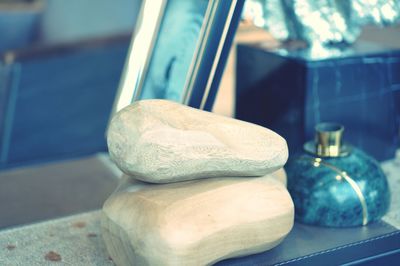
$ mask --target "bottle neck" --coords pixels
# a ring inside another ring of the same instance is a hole
[[[342,125],[334,123],[319,123],[315,128],[316,132],[314,141],[310,141],[304,144],[304,149],[309,153],[313,154],[314,156],[327,158],[334,157],[341,157],[349,155],[351,152],[351,147],[342,143],[342,137],[344,129]]]
[[[344,129],[343,125],[332,123],[321,123],[316,126],[315,145],[315,151],[318,156],[327,157],[336,157],[340,156],[341,152],[342,144],[342,137]]]

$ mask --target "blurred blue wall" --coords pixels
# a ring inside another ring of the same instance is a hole
[[[33,35],[37,38],[23,44],[17,43],[2,54],[0,50],[0,169],[86,155],[106,150],[105,131],[124,64],[130,41],[130,37],[138,14],[140,4],[139,0],[121,0],[117,1],[103,0],[48,0]],[[23,31],[12,27],[5,30],[15,29],[22,33]],[[16,17],[24,14],[12,13]],[[0,42],[5,39],[4,35],[0,37]]]
[[[47,0],[47,4],[42,18],[41,27],[41,39],[46,42],[67,42],[115,34],[132,31],[135,22],[139,11],[141,0],[120,0],[116,1],[110,0]]]

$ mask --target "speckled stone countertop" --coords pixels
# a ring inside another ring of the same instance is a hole
[[[13,229],[5,230],[0,233],[0,265],[5,266],[66,265],[114,265],[111,259],[108,255],[101,236],[100,227],[100,219],[101,211],[94,211],[65,218],[57,219]]]

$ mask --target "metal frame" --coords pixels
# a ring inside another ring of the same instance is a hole
[[[120,82],[113,108],[113,113],[118,111],[138,98],[146,76],[147,71],[151,58],[159,29],[165,9],[167,0],[143,0],[136,28],[132,37],[131,43]]]
[[[199,34],[199,38],[193,56],[192,61],[186,74],[185,85],[182,91],[182,96],[181,103],[202,109],[209,109],[206,104],[210,99],[210,91],[216,90],[215,85],[219,80],[215,84],[215,80],[221,77],[215,74],[225,63],[230,44],[237,26],[242,8],[245,0],[235,0],[231,1],[217,0],[210,0],[207,7]],[[165,0],[143,0],[142,7],[139,18],[139,22],[134,34],[128,54],[127,59],[116,97],[113,109],[113,113],[118,111],[133,102],[139,99],[142,92],[142,88],[148,72],[148,68],[154,52],[154,46],[158,36],[160,26],[162,22],[167,1]],[[196,98],[195,102],[192,98]]]

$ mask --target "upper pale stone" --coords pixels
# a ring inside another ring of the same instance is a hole
[[[266,128],[242,121],[217,115],[209,112],[203,111],[165,100],[143,100],[134,103],[117,113],[111,121],[107,137],[109,152],[112,159],[123,172],[140,180],[155,183],[164,183],[212,177],[235,176],[262,176],[277,170],[287,162],[288,150],[286,142],[281,136]]]

